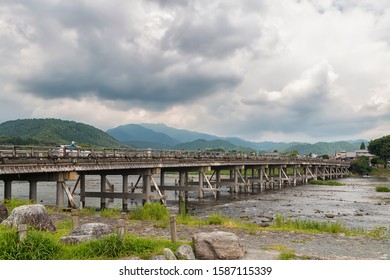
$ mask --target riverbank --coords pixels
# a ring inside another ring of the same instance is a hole
[[[249,229],[235,228],[234,225],[227,226],[219,225],[206,225],[194,226],[182,224],[177,224],[177,235],[178,241],[188,243],[192,242],[192,237],[195,233],[204,232],[223,231],[233,233],[238,236],[241,243],[246,252],[244,259],[251,260],[274,260],[283,258],[292,259],[353,260],[390,260],[390,238],[371,238],[363,235],[351,236],[347,236],[344,234],[331,234],[327,233],[315,234],[311,234],[299,232],[291,232],[276,230],[262,229],[258,227],[255,229]],[[170,240],[170,229],[155,221],[133,220],[126,220],[126,230],[129,235],[140,237],[155,239],[163,239]],[[119,218],[92,216],[89,215],[85,216],[81,215],[78,223],[101,222],[115,226],[119,225]],[[51,216],[55,224],[59,224],[71,218],[68,214],[58,213],[52,213]]]

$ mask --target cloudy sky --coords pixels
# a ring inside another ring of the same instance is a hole
[[[298,141],[314,142],[365,138],[369,140],[390,134],[390,0],[285,0],[281,1],[267,0],[131,0],[0,0],[0,122],[25,118],[57,118],[87,123],[104,130],[128,123],[164,123],[170,126],[210,133],[222,136],[238,136],[249,140]]]

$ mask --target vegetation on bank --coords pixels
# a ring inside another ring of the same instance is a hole
[[[23,241],[19,241],[18,233],[16,229],[10,229],[4,226],[0,226],[0,259],[5,260],[67,260],[116,259],[129,256],[137,256],[143,259],[147,259],[154,255],[161,254],[164,248],[169,248],[174,251],[183,243],[178,242],[173,244],[170,240],[142,238],[130,235],[126,235],[122,240],[117,234],[112,234],[101,239],[97,240],[93,240],[76,245],[66,245],[60,241],[58,235],[47,232],[41,232],[33,229],[29,229],[27,236]]]
[[[390,169],[379,168],[377,167],[373,167],[372,172],[369,174],[373,176],[384,177],[390,177]]]
[[[377,186],[376,189],[377,192],[390,192],[390,187],[386,186]]]
[[[161,254],[164,248],[169,248],[175,251],[182,243],[172,243],[169,239],[143,238],[127,234],[122,240],[116,233],[98,240],[94,240],[77,245],[67,245],[61,242],[60,238],[73,230],[70,217],[56,225],[57,233],[41,232],[33,229],[29,229],[27,237],[24,241],[19,241],[17,230],[0,225],[0,259],[9,260],[15,259],[22,260],[54,260],[77,259],[81,260],[94,259],[117,259],[132,256],[148,259],[154,255]],[[380,227],[368,232],[361,228],[357,229],[348,229],[338,222],[323,222],[285,217],[278,214],[268,228],[264,228],[259,225],[238,218],[234,219],[215,213],[203,219],[188,215],[178,215],[176,219],[178,224],[195,227],[200,226],[215,225],[225,228],[230,228],[246,230],[251,234],[256,235],[265,230],[276,231],[289,231],[315,234],[319,233],[342,234],[349,236],[361,235],[374,238],[383,238],[389,236],[390,228]],[[127,213],[128,220],[149,220],[157,227],[168,228],[171,215],[166,207],[159,203],[150,203],[136,208]],[[120,207],[96,211],[90,207],[78,212],[79,215],[95,215],[116,218],[122,217]],[[286,250],[281,250],[280,259],[299,259],[293,252]],[[13,200],[3,202],[9,209],[20,205],[27,204],[20,200]]]
[[[345,184],[341,182],[337,181],[329,180],[323,180],[325,181],[319,180],[311,180],[310,179],[309,184],[316,185],[323,185],[340,186],[344,186]]]

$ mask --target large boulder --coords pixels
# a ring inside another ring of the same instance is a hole
[[[189,245],[182,245],[177,249],[176,254],[177,258],[183,260],[195,260],[195,256],[192,247]]]
[[[16,227],[21,224],[26,224],[33,227],[38,230],[47,230],[52,232],[56,232],[56,228],[51,220],[44,206],[40,204],[36,204],[32,205],[25,205],[14,208],[9,216],[1,223],[10,227]]]
[[[101,223],[85,223],[87,224],[83,224],[77,228],[68,235],[61,238],[60,240],[65,243],[68,244],[76,244],[87,241],[95,239],[98,239],[111,234],[112,232],[113,234],[114,229],[113,227],[107,224]]]
[[[8,217],[8,211],[6,207],[1,203],[0,204],[0,223]]]
[[[239,242],[239,238],[235,234],[227,232],[218,231],[214,232],[208,232],[198,233],[193,236],[193,240],[195,252],[196,259],[207,260],[219,260],[240,259],[244,256],[245,252]]]

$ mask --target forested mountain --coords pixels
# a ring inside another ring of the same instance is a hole
[[[25,145],[29,144],[52,145],[69,144],[73,141],[75,141],[77,145],[106,147],[116,147],[123,146],[122,143],[101,130],[89,125],[77,122],[57,119],[21,119],[4,122],[0,124],[0,143],[5,144],[21,144]]]
[[[182,143],[175,146],[174,148],[178,150],[199,150],[197,149],[204,150],[217,150],[232,151],[249,152],[256,151],[252,149],[247,147],[243,147],[237,146],[227,141],[219,139],[213,140],[209,140],[200,139],[190,142]]]
[[[254,151],[272,151],[276,150],[282,152],[298,151],[300,155],[314,154],[321,155],[325,154],[332,155],[340,151],[351,151],[359,149],[363,141],[367,147],[367,141],[363,140],[356,140],[333,142],[319,142],[314,144],[294,142],[255,142],[236,137],[220,137],[213,135],[189,130],[172,128],[162,124],[133,124],[123,125],[110,129],[105,132],[90,125],[77,122],[57,119],[23,119],[8,121],[0,124],[0,144],[29,145],[53,145],[68,144],[72,141],[81,146],[118,147],[128,147],[162,149],[195,150]]]
[[[297,144],[289,147],[287,150],[291,151],[296,150],[302,155],[306,155],[311,153],[313,154],[322,155],[326,154],[329,155],[333,155],[337,152],[342,151],[351,151],[360,149],[360,146],[362,142],[356,142],[352,143],[345,141],[339,141],[337,142],[320,142],[313,144]],[[365,145],[367,145],[367,142],[365,142]]]
[[[169,147],[173,147],[175,145],[181,143],[177,139],[160,132],[149,129],[140,125],[134,124],[126,124],[128,125],[123,125],[107,130],[107,133],[113,137],[124,143],[130,144],[133,143],[137,143],[144,146],[145,143],[157,143],[163,146]]]
[[[136,125],[125,125],[106,131],[111,135],[126,143],[130,144],[135,147],[142,148],[169,149],[207,150],[214,149],[223,149],[227,151],[235,150],[240,151],[266,151],[268,152],[276,150],[280,152],[288,152],[296,150],[302,155],[314,154],[321,155],[325,154],[332,155],[339,151],[350,151],[359,149],[362,142],[368,143],[364,140],[343,141],[335,142],[319,142],[314,144],[297,142],[274,142],[268,141],[258,142],[250,141],[237,137],[220,137],[213,135],[189,130],[172,128],[164,124],[158,124],[143,123]]]

